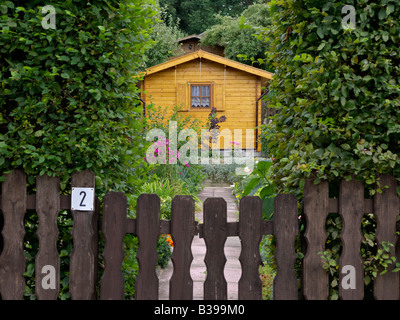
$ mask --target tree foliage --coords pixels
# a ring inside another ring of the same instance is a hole
[[[58,1],[51,2],[56,10],[56,29],[43,29],[42,24],[42,5],[34,1],[23,2],[17,7],[12,1],[3,1],[0,8],[0,170],[4,172],[11,169],[19,168],[25,170],[32,184],[36,175],[47,173],[61,178],[62,185],[65,186],[73,171],[88,169],[95,171],[99,185],[116,190],[126,190],[140,183],[139,177],[145,166],[144,160],[140,158],[141,143],[139,137],[141,131],[140,110],[137,98],[138,91],[134,74],[141,66],[144,53],[150,44],[149,33],[152,26],[152,18],[156,13],[152,0],[114,1]]]
[[[157,21],[154,26],[150,34],[150,38],[154,41],[152,45],[146,52],[146,61],[145,68],[150,67],[161,63],[166,61],[166,59],[172,56],[178,55],[185,52],[179,47],[177,40],[183,37],[184,33],[180,30],[179,26],[180,20],[173,20],[172,16],[166,12],[166,8],[160,8],[157,17]]]
[[[223,16],[230,16],[234,17],[239,15],[250,5],[255,2],[252,0],[204,0],[200,1],[192,0],[160,0],[160,5],[166,7],[169,14],[177,21],[178,17],[181,21],[181,27],[182,31],[188,34],[200,34],[217,22],[215,15],[219,14]]]
[[[279,111],[271,124],[264,128],[265,145],[268,153],[277,159],[272,168],[275,182],[282,190],[284,183],[287,190],[294,191],[303,186],[305,177],[315,177],[317,182],[323,179],[332,180],[354,176],[372,186],[379,174],[390,173],[400,178],[400,53],[398,49],[400,45],[400,8],[397,1],[388,0],[380,1],[353,1],[275,0],[270,2],[273,25],[265,34],[271,45],[267,60],[273,63],[275,74],[270,87],[269,106]],[[356,10],[356,29],[346,29],[342,28],[342,9],[344,5],[353,5]]]
[[[242,12],[240,16],[236,17],[217,15],[216,17],[217,23],[207,30],[201,40],[202,44],[213,46],[219,45],[225,48],[224,53],[227,58],[244,63],[267,68],[263,59],[267,50],[268,46],[262,37],[256,34],[268,27],[270,23],[269,8],[266,4],[258,3],[250,6]]]

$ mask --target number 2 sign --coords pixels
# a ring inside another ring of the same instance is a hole
[[[71,199],[71,210],[82,211],[94,211],[94,188],[80,188],[74,187],[72,188]]]

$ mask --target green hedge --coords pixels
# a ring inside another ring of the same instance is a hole
[[[42,21],[46,14],[42,14],[43,1],[0,1],[0,175],[11,169],[22,169],[27,173],[30,192],[34,192],[36,175],[46,173],[60,178],[64,194],[68,193],[72,171],[90,169],[96,174],[96,192],[99,197],[107,190],[123,191],[129,195],[130,204],[134,204],[139,188],[147,178],[149,167],[144,158],[145,150],[141,117],[141,106],[137,98],[138,90],[135,76],[142,66],[145,52],[153,44],[149,37],[156,10],[152,0],[92,1],[55,0],[51,2],[56,11],[55,29],[42,27]],[[61,284],[60,299],[68,299],[69,259],[72,245],[71,232],[72,219],[68,210],[59,214],[58,225],[60,232],[58,242],[61,264]],[[29,212],[25,220],[26,284],[25,298],[34,300],[34,257],[38,249],[36,233],[38,220],[34,212]],[[134,258],[128,250],[123,273],[132,272],[127,276],[135,277]],[[128,279],[127,294],[134,292]]]
[[[42,14],[42,1],[21,2],[19,6],[10,1],[3,1],[0,8],[0,171],[18,168],[24,169],[32,183],[35,175],[46,173],[60,177],[64,187],[74,170],[90,169],[95,172],[99,182],[107,188],[124,189],[133,173],[144,165],[140,157],[138,136],[141,131],[140,108],[137,98],[138,90],[134,76],[142,63],[144,52],[152,44],[148,37],[155,11],[152,1],[73,1],[51,1],[56,11],[56,29],[46,29],[41,26],[46,14]]]
[[[268,106],[279,111],[271,125],[264,128],[268,152],[277,159],[272,167],[275,183],[282,189],[295,191],[304,185],[304,179],[312,176],[319,180],[326,179],[333,180],[353,175],[370,185],[374,184],[379,173],[390,173],[400,178],[400,50],[400,8],[397,1],[390,0],[374,1],[357,0],[347,1],[276,0],[270,2],[273,26],[264,33],[271,45],[267,59],[274,64],[275,75],[271,82]],[[351,5],[355,8],[356,29],[346,29],[342,28],[342,19],[349,13],[341,13],[344,5]]]

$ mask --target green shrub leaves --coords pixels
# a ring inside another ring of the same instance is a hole
[[[140,119],[140,104],[137,98],[138,90],[134,76],[141,66],[144,53],[151,43],[149,39],[155,8],[152,1],[97,1],[93,3],[74,1],[52,1],[56,14],[56,29],[44,29],[41,23],[44,16],[36,0],[17,7],[9,0],[0,6],[0,106],[0,171],[18,168],[33,176],[46,173],[59,176],[64,183],[69,179],[73,170],[92,169],[106,188],[117,190],[127,188],[126,182],[131,174],[137,174],[145,164],[140,155],[140,145],[138,137],[142,130]]]
[[[264,145],[270,155],[280,160],[275,162],[272,168],[277,186],[281,189],[295,190],[304,183],[305,178],[313,176],[318,180],[354,176],[370,184],[375,182],[379,174],[388,173],[400,177],[400,52],[398,48],[400,44],[400,7],[396,6],[394,1],[352,1],[356,14],[356,29],[344,29],[341,25],[344,15],[340,12],[346,2],[284,1],[277,0],[270,2],[273,22],[273,27],[264,34],[271,45],[268,60],[274,62],[275,74],[270,87],[269,106],[279,111],[271,124],[264,127],[263,132],[265,140]]]

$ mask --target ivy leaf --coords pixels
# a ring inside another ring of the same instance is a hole
[[[378,15],[379,19],[381,20],[386,19],[386,8],[384,7],[382,7],[379,12]]]
[[[346,143],[347,144],[342,144],[341,147],[342,149],[346,150],[346,151],[351,149],[350,145]]]
[[[394,12],[395,8],[393,4],[387,4],[386,7],[386,14],[389,15]]]
[[[325,47],[326,43],[324,42],[323,42],[318,46],[317,50],[319,51],[323,49]]]
[[[317,31],[318,36],[322,39],[323,37],[324,39],[324,32],[323,28],[318,28]]]
[[[244,190],[243,193],[244,196],[249,195],[252,190],[257,186],[260,181],[260,178],[258,177],[251,179]]]

